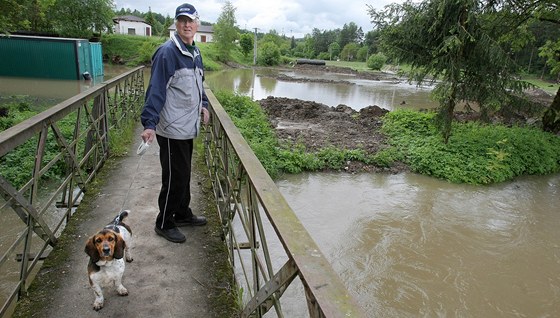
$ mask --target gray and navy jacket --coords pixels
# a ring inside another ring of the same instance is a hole
[[[202,107],[208,108],[208,100],[203,85],[204,75],[202,58],[199,49],[195,45],[192,55],[176,33],[171,38],[157,49],[152,58],[152,70],[150,82],[146,92],[145,104],[141,116],[141,123],[145,129],[154,129],[158,135],[168,138],[182,140],[195,138],[199,134]]]

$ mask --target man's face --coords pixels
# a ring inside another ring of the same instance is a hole
[[[177,32],[183,41],[189,45],[193,43],[195,35],[198,29],[198,22],[186,16],[179,16],[176,22],[176,26]]]

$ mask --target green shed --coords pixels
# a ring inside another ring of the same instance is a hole
[[[8,35],[0,35],[0,76],[24,77],[58,79],[73,80],[103,76],[101,43],[91,43],[85,39]]]

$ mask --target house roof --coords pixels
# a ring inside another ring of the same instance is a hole
[[[141,22],[145,23],[146,21],[142,18],[135,16],[129,15],[125,15],[127,16],[118,16],[113,18],[113,20],[116,24],[119,21],[126,21],[137,22]]]
[[[198,29],[198,32],[203,33],[213,33],[213,26],[209,25],[200,25]],[[170,31],[175,31],[176,29],[176,28],[175,24],[171,24],[171,26],[167,29]]]

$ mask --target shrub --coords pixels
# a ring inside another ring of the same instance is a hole
[[[258,61],[259,65],[268,66],[272,66],[280,64],[280,59],[281,55],[278,46],[272,42],[265,42],[260,48],[258,57]]]
[[[381,70],[381,69],[385,64],[387,60],[387,58],[381,53],[376,53],[378,54],[371,55],[367,60],[367,67],[373,70]]]

